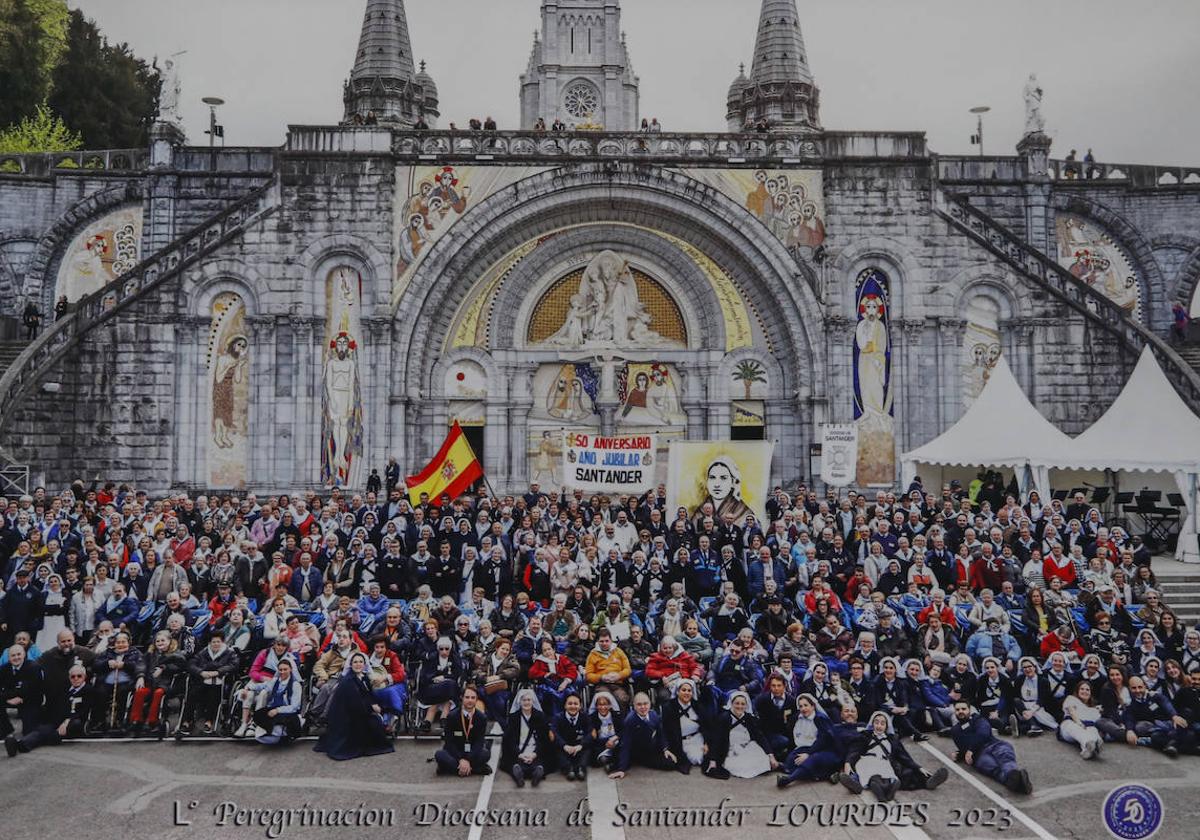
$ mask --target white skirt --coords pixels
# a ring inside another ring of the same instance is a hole
[[[897,778],[890,762],[873,754],[866,754],[859,759],[854,768],[855,772],[861,782],[865,784],[874,776],[879,776],[884,782]]]
[[[738,778],[754,778],[770,771],[771,767],[769,758],[762,748],[752,739],[745,726],[734,726],[731,732],[729,750],[724,766],[731,775]]]

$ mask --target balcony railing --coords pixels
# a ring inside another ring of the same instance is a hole
[[[14,155],[0,153],[0,174],[43,176],[81,172],[85,174],[103,171],[126,173],[144,170],[150,161],[147,149],[121,149],[117,150],[64,152]]]

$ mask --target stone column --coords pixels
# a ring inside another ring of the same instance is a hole
[[[528,450],[529,446],[529,415],[533,408],[533,401],[525,399],[511,401],[508,408],[509,463],[506,486],[514,490],[527,487],[529,482]]]
[[[1037,381],[1034,370],[1033,347],[1035,324],[1034,319],[1024,318],[1014,318],[1000,323],[1002,353],[1007,359],[1017,381],[1032,402],[1036,404],[1037,396],[1035,392]]]
[[[896,366],[897,354],[893,351],[893,368],[892,373],[893,389],[897,396],[893,398],[893,404],[898,451],[896,455],[913,447],[914,428],[920,428],[923,413],[920,368],[921,347],[925,325],[923,320],[911,319],[898,321],[893,324],[893,343],[899,338],[901,347],[900,364]]]
[[[291,319],[295,333],[297,369],[294,385],[295,423],[293,433],[292,449],[296,467],[293,471],[293,482],[299,487],[318,487],[320,483],[320,440],[322,417],[322,384],[324,353],[324,320],[316,316],[306,318],[293,315]]]
[[[261,317],[246,317],[251,349],[248,416],[249,440],[249,462],[247,466],[247,486],[270,491],[280,443],[277,439],[275,410],[274,319]]]
[[[853,336],[856,323],[853,319],[835,315],[827,318],[825,327],[827,376],[829,400],[826,413],[825,422],[851,422],[853,418]]]
[[[389,376],[391,369],[391,318],[363,318],[361,323],[368,340],[367,354],[360,361],[360,380],[362,386],[364,434],[363,467],[362,474],[364,485],[372,467],[379,469],[381,477],[387,461],[386,443],[387,439]]]
[[[208,372],[200,352],[200,336],[207,322],[203,317],[181,319],[175,326],[178,366],[180,377],[176,391],[175,424],[177,461],[174,482],[193,487],[206,486],[206,476],[202,477],[206,461],[207,443],[211,437],[209,431],[211,420],[208,407],[211,401],[204,398]]]
[[[1052,184],[1049,174],[1049,153],[1052,142],[1048,136],[1040,132],[1024,135],[1017,147],[1021,172],[1024,181],[1026,228],[1026,240],[1032,247],[1053,258],[1053,238],[1049,235],[1053,214],[1050,204]]]
[[[963,356],[963,343],[968,322],[961,318],[941,318],[935,320],[938,336],[937,358],[939,362],[938,380],[941,397],[938,402],[939,406],[939,433],[954,424],[963,414],[963,393],[961,368]]]

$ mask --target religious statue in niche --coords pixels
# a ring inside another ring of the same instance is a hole
[[[208,339],[207,364],[209,375],[209,395],[211,402],[211,419],[208,452],[208,482],[211,487],[240,489],[246,485],[246,465],[248,453],[249,375],[249,342],[246,334],[245,307],[242,297],[232,292],[225,292],[215,297]]]
[[[327,486],[357,486],[356,473],[362,471],[357,459],[363,451],[363,410],[358,353],[361,333],[361,275],[347,266],[330,271],[327,283],[327,345],[323,374],[322,401],[323,411],[321,465],[321,480]]]
[[[854,353],[854,417],[859,427],[858,482],[865,485],[888,484],[893,483],[895,466],[893,391],[889,327],[890,286],[887,276],[877,269],[867,269],[859,275],[856,285],[856,304],[858,319],[855,330]]]
[[[570,300],[570,308],[563,326],[545,341],[546,345],[569,348],[598,346],[609,347],[661,347],[678,346],[675,342],[650,329],[652,317],[640,300],[637,283],[627,260],[610,250],[605,250],[595,257],[583,272],[579,290]]]

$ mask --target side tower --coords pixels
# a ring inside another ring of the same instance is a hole
[[[795,0],[763,0],[750,77],[745,77],[744,67],[729,89],[727,101],[727,123],[730,131],[741,131],[765,118],[772,130],[797,132],[820,131],[819,110],[819,93],[809,67]]]
[[[531,129],[540,117],[549,125],[558,118],[568,125],[598,124],[611,131],[633,131],[639,126],[639,81],[634,72],[620,24],[620,0],[547,0],[541,5],[542,29],[536,34],[527,72],[520,77],[521,119],[523,129]]]
[[[352,123],[357,115],[365,120],[372,111],[380,124],[412,127],[423,117],[429,128],[435,128],[439,114],[437,89],[432,79],[425,71],[423,61],[419,73],[415,68],[404,0],[367,0],[360,42],[351,74],[344,88],[344,123]]]

